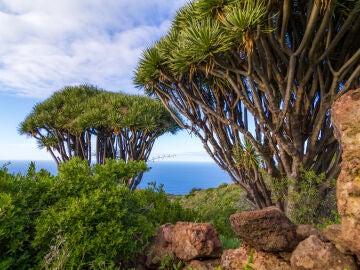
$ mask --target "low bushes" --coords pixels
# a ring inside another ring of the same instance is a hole
[[[244,192],[237,186],[233,184],[222,184],[217,188],[211,188],[203,190],[194,189],[187,195],[178,197],[175,199],[185,208],[195,210],[198,214],[198,222],[211,222],[220,234],[220,238],[225,248],[236,248],[239,246],[240,242],[231,228],[230,223],[229,216],[237,212],[247,210],[253,210],[254,206],[246,200]]]
[[[0,168],[0,269],[100,269],[129,268],[133,266],[139,252],[143,250],[148,240],[155,232],[155,228],[167,222],[187,221],[210,222],[216,227],[225,248],[236,248],[241,244],[230,227],[229,216],[234,213],[255,208],[246,199],[244,194],[237,186],[224,184],[218,187],[204,190],[194,190],[187,195],[170,200],[161,187],[152,184],[147,189],[131,191],[123,184],[126,180],[148,169],[144,162],[127,162],[108,160],[107,165],[96,165],[90,168],[85,161],[74,159],[60,165],[58,176],[53,176],[43,170],[36,172],[33,162],[25,175],[10,175],[5,167]],[[315,188],[318,182],[323,182],[321,177],[311,172],[303,172],[304,184],[293,199],[300,205],[304,205],[294,213],[293,219],[312,223],[316,221],[324,224],[324,216],[333,223],[333,217],[329,214],[334,207],[332,199],[321,204],[317,204],[319,196]],[[323,209],[320,214],[314,209]]]
[[[6,167],[0,170],[0,269],[73,269],[111,269],[119,267],[127,268],[132,265],[138,252],[142,250],[148,238],[154,234],[155,228],[166,222],[187,221],[192,221],[196,217],[192,210],[185,210],[176,202],[169,201],[161,187],[152,186],[143,190],[130,191],[123,183],[128,177],[132,177],[145,170],[146,166],[136,162],[127,164],[122,162],[110,161],[108,167],[97,165],[89,168],[84,161],[74,159],[66,163],[61,164],[58,176],[52,176],[44,170],[36,173],[33,163],[29,168],[28,172],[25,176],[8,174]]]
[[[292,192],[287,194],[285,191],[289,190],[290,179],[284,178],[279,181],[272,181],[272,185],[273,201],[275,202],[279,199],[286,201],[294,205],[293,210],[288,213],[288,217],[296,224],[310,224],[315,225],[321,228],[327,225],[337,223],[339,222],[339,216],[337,210],[336,187],[336,179],[326,179],[325,173],[317,175],[314,171],[306,170],[302,167],[300,167],[299,172],[300,172],[298,184]]]

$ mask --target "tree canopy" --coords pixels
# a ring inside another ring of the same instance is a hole
[[[158,137],[167,132],[175,133],[180,128],[164,107],[161,102],[145,96],[137,96],[120,93],[109,92],[90,85],[75,86],[66,87],[56,92],[48,99],[34,106],[33,110],[20,125],[20,133],[27,134],[35,138],[40,146],[47,149],[57,163],[67,161],[73,157],[78,157],[91,163],[93,155],[97,164],[104,164],[107,158],[126,160],[147,160],[149,156],[155,141]],[[128,187],[135,188],[140,181],[142,175],[140,175],[128,183]]]
[[[328,178],[337,177],[339,170],[341,149],[333,134],[333,129],[330,119],[330,106],[341,94],[360,85],[360,40],[356,37],[360,36],[360,0],[268,0],[198,0],[190,2],[178,11],[167,34],[153,46],[145,50],[138,64],[134,81],[150,95],[156,95],[169,110],[172,106],[188,120],[186,122],[172,114],[180,125],[190,130],[201,139],[207,151],[221,168],[227,170],[232,180],[246,191],[250,200],[260,207],[271,205],[271,184],[264,179],[264,170],[275,182],[287,176],[291,181],[284,195],[298,187],[299,171],[300,166],[319,174],[324,172]],[[286,210],[287,204],[279,198],[278,205]]]

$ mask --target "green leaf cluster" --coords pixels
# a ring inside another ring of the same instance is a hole
[[[237,212],[255,209],[253,205],[247,201],[245,193],[234,184],[223,184],[216,188],[211,188],[203,190],[194,189],[187,195],[176,198],[183,207],[195,210],[198,214],[199,221],[204,222],[209,222],[213,224],[224,240],[237,238],[230,225],[229,216]]]
[[[299,180],[297,184],[296,189],[291,192],[287,192],[291,179],[285,178],[278,180],[272,182],[273,198],[274,202],[280,199],[287,201],[294,205],[294,209],[289,213],[289,217],[295,224],[313,224],[321,227],[325,224],[332,224],[338,222],[337,203],[335,191],[336,185],[336,180],[332,179],[326,179],[324,172],[318,175],[313,171],[305,170],[302,166],[299,171],[300,173]],[[328,190],[327,193],[323,191]]]
[[[254,147],[250,141],[246,139],[242,142],[236,145],[233,149],[233,157],[237,166],[246,168],[248,170],[254,168],[258,168],[259,166],[261,157],[260,156],[256,151]]]
[[[155,234],[155,228],[166,222],[176,222],[180,220],[190,221],[194,219],[195,215],[192,210],[184,210],[178,203],[169,201],[161,187],[153,186],[143,190],[130,190],[122,181],[146,170],[146,164],[142,162],[109,161],[104,165],[96,165],[91,167],[84,161],[75,158],[65,163],[61,163],[58,176],[52,176],[46,171],[36,172],[33,164],[25,176],[8,174],[6,167],[0,170],[0,269],[116,269],[130,267],[134,262],[138,253],[144,248],[149,237]]]
[[[146,96],[129,95],[122,93],[109,92],[90,85],[75,86],[65,87],[43,102],[36,105],[32,111],[20,125],[19,129],[20,133],[29,135],[35,138],[41,148],[46,148],[57,164],[68,161],[73,157],[78,157],[83,160],[87,160],[88,166],[94,161],[99,164],[105,164],[106,159],[117,159],[127,161],[138,160],[147,160],[150,154],[155,141],[160,136],[168,132],[174,134],[181,128],[172,117],[177,112],[169,112],[160,101]],[[142,179],[142,174],[138,174],[127,182],[129,188],[135,189]]]
[[[32,111],[20,125],[20,132],[25,133],[30,135],[35,134],[41,129],[45,129],[49,131],[49,138],[56,137],[56,131],[69,131],[70,133],[77,134],[89,129],[98,129],[102,128],[111,132],[117,128],[121,129],[126,128],[134,130],[139,130],[151,132],[160,131],[164,133],[168,131],[175,132],[178,128],[164,107],[160,102],[148,97],[129,95],[121,93],[109,92],[90,85],[68,86],[56,92],[49,98],[43,102],[36,105]]]
[[[48,203],[47,193],[53,180],[53,176],[43,170],[35,174],[33,168],[33,163],[29,168],[27,175],[22,176],[21,174],[15,175],[9,174],[6,167],[0,168],[0,269],[31,269],[34,265],[32,261],[37,252],[32,246],[32,242],[34,238],[34,224],[37,213],[36,210],[40,209]]]
[[[199,0],[190,2],[179,10],[173,20],[172,27],[165,37],[156,43],[156,45],[144,51],[136,71],[134,80],[135,84],[150,92],[153,85],[157,81],[162,79],[166,74],[164,71],[168,70],[170,74],[182,75],[188,72],[192,73],[198,64],[205,64],[207,72],[213,68],[214,56],[229,53],[235,48],[243,52],[248,51],[254,42],[257,31],[265,32],[269,31],[265,26],[266,4],[264,1],[224,0]]]

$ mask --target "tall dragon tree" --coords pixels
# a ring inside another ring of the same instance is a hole
[[[83,160],[87,160],[89,165],[93,162],[100,164],[104,164],[108,158],[128,161],[147,161],[155,141],[160,136],[168,132],[175,133],[180,128],[160,101],[144,96],[130,95],[105,91],[90,85],[75,86],[65,87],[44,101],[34,106],[32,111],[20,125],[19,129],[20,133],[29,135],[35,138],[41,148],[46,148],[57,164],[68,161],[73,157],[78,157]],[[126,182],[129,188],[133,189],[141,182],[142,174]]]
[[[269,175],[274,183],[285,177],[291,182],[282,193],[289,194],[298,188],[300,167],[320,174],[324,172],[329,179],[338,176],[341,150],[334,136],[330,116],[330,105],[341,95],[350,89],[358,87],[360,83],[360,22],[360,0],[354,0],[193,0],[178,11],[167,34],[154,45],[144,51],[135,73],[135,83],[150,95],[156,95],[169,110],[173,107],[188,120],[184,121],[173,114],[179,125],[190,130],[200,138],[206,150],[219,166],[228,172],[233,181],[246,191],[248,198],[259,208],[272,205],[271,184],[264,179],[264,172]],[[292,206],[280,198],[277,203],[284,211],[291,211]],[[326,186],[318,186],[326,196]]]

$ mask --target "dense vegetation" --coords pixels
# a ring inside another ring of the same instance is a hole
[[[167,222],[188,221],[194,220],[195,216],[192,210],[183,210],[178,203],[169,201],[161,188],[154,187],[142,190],[132,191],[122,182],[129,177],[142,172],[146,169],[145,163],[135,161],[127,163],[120,161],[110,160],[104,165],[88,166],[87,161],[73,159],[65,163],[60,164],[58,176],[52,176],[46,171],[35,172],[34,163],[30,166],[26,176],[9,174],[5,166],[0,171],[0,269],[112,269],[116,267],[127,268],[133,263],[137,255],[145,246],[149,237],[153,235],[156,227]]]
[[[194,210],[197,214],[199,222],[210,222],[217,230],[225,249],[230,248],[238,248],[240,245],[240,240],[235,235],[231,227],[229,218],[231,214],[242,211],[255,209],[254,205],[246,199],[244,192],[235,185],[222,184],[217,188],[210,188],[202,190],[194,188],[189,194],[182,196],[175,197],[175,201],[178,201],[181,206],[185,208]]]
[[[348,0],[315,0],[311,1],[299,0],[266,1],[256,0],[193,0],[179,10],[173,21],[170,31],[152,47],[144,52],[135,74],[135,83],[151,95],[156,95],[169,110],[173,105],[188,121],[175,117],[179,125],[190,130],[200,138],[205,148],[218,165],[228,172],[233,181],[244,190],[251,201],[260,208],[273,204],[271,190],[266,183],[264,171],[277,183],[286,177],[289,181],[277,203],[279,207],[289,213],[298,207],[286,199],[292,192],[302,188],[300,168],[313,171],[318,175],[324,172],[327,179],[337,178],[340,168],[341,150],[334,136],[330,118],[330,107],[336,98],[345,92],[360,85],[360,40],[353,38],[360,35],[360,1]],[[329,191],[324,183],[317,183],[317,189],[325,199]]]
[[[88,166],[87,162],[75,158],[65,163],[60,163],[58,176],[53,176],[44,170],[36,172],[33,162],[30,166],[26,175],[14,175],[8,173],[5,166],[0,171],[0,269],[102,269],[127,268],[136,264],[137,254],[144,250],[150,236],[154,235],[155,228],[167,222],[187,221],[208,222],[212,223],[218,231],[225,248],[238,248],[241,241],[234,235],[229,222],[229,216],[236,212],[255,209],[255,205],[248,200],[244,192],[235,185],[222,184],[217,188],[210,188],[205,190],[193,189],[188,195],[171,197],[154,184],[145,189],[132,191],[123,183],[130,177],[147,169],[145,162],[108,160],[105,165]],[[296,223],[308,223],[322,227],[331,223],[337,222],[336,206],[334,193],[324,202],[315,186],[319,182],[326,182],[323,175],[317,175],[313,172],[301,170],[303,190],[308,192],[294,192],[290,200],[294,200],[300,206],[290,218]],[[334,190],[334,183],[327,181],[330,189]],[[280,186],[278,191],[284,190]]]
[[[108,92],[89,85],[77,86],[65,87],[34,107],[32,111],[20,125],[20,132],[34,137],[40,146],[47,149],[57,163],[67,161],[73,157],[78,157],[91,163],[94,155],[96,164],[104,164],[107,158],[126,160],[147,160],[150,154],[155,141],[160,136],[167,132],[176,133],[179,127],[160,102],[147,97],[128,95],[121,93]],[[134,190],[141,180],[141,173],[134,178],[128,180],[127,185]]]
[[[200,221],[207,222],[211,222],[216,227],[219,234],[229,238],[236,237],[230,226],[229,216],[234,213],[247,210],[254,210],[254,205],[246,199],[244,192],[235,185],[222,184],[217,188],[211,188],[202,190],[200,189],[193,189],[188,195],[176,197],[176,199],[183,207],[194,210],[198,213]]]
[[[360,34],[360,2],[352,0],[338,1],[316,0],[312,1],[194,0],[178,11],[168,34],[145,52],[136,71],[135,82],[151,95],[157,96],[162,102],[149,98],[108,92],[89,85],[66,87],[35,107],[20,126],[20,131],[33,137],[50,152],[60,168],[56,177],[43,170],[37,173],[32,163],[26,175],[14,175],[7,172],[6,166],[0,169],[0,269],[107,269],[132,267],[157,227],[167,222],[186,221],[212,222],[227,247],[237,247],[238,243],[230,226],[228,216],[238,211],[253,209],[276,204],[296,223],[308,223],[320,226],[337,221],[333,178],[337,176],[341,159],[341,150],[333,134],[329,109],[335,99],[350,88],[359,86],[360,60],[359,39],[351,39]],[[145,163],[157,138],[167,132],[176,132],[180,126],[189,129],[201,139],[205,148],[218,165],[227,171],[236,185],[223,185],[216,189],[193,190],[190,194],[170,200],[163,190],[155,185],[143,190],[135,189],[147,168]],[[91,165],[94,151],[97,165]]]
[[[214,225],[219,233],[225,248],[235,248],[239,246],[239,242],[230,226],[229,216],[237,212],[251,210],[255,210],[256,206],[252,202],[248,200],[245,193],[234,184],[223,184],[216,188],[210,188],[203,190],[197,189],[193,189],[188,195],[176,197],[175,200],[179,202],[181,206],[196,211],[199,221],[210,222]],[[339,223],[339,216],[337,212],[336,196],[335,191],[335,181],[325,179],[325,174],[317,175],[312,171],[307,171],[301,168],[300,171],[300,182],[301,188],[290,195],[286,199],[299,206],[288,217],[296,224],[311,224],[320,228],[323,228],[330,224]],[[280,193],[284,190],[283,185],[287,185],[288,179],[284,178],[273,191],[273,201],[277,202],[277,196],[284,196]],[[331,190],[325,200],[316,186],[320,183],[326,183],[328,189]]]

